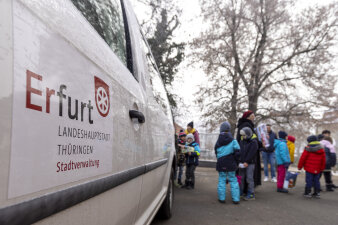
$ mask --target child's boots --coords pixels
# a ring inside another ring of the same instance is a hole
[[[313,197],[312,196],[311,193],[311,189],[310,188],[306,188],[305,186],[305,191],[303,196],[309,198]]]

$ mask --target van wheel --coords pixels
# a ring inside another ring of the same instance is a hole
[[[158,217],[161,219],[170,219],[172,215],[172,209],[174,197],[174,181],[173,177],[174,173],[173,169],[171,169],[171,173],[168,185],[168,188],[165,200],[163,202],[160,209],[159,208]]]

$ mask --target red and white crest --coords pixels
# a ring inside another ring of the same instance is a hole
[[[95,89],[95,100],[97,109],[99,113],[102,117],[106,117],[108,115],[110,108],[110,107],[109,86],[102,80],[99,78],[95,76],[94,75]]]

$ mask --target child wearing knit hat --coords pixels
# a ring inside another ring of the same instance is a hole
[[[279,131],[278,133],[279,139],[275,139],[274,143],[276,160],[277,162],[277,192],[286,193],[288,193],[288,190],[283,188],[284,181],[286,174],[286,172],[291,162],[290,159],[289,151],[287,145],[286,136],[287,138],[287,133],[283,131]]]
[[[194,150],[193,152],[189,151],[185,153],[186,167],[186,177],[185,184],[181,187],[183,188],[190,189],[194,189],[195,183],[195,176],[194,174],[196,166],[198,166],[200,153],[200,148],[198,143],[196,143],[195,139],[193,134],[189,133],[186,137],[187,142],[186,143],[185,148],[188,147],[192,148]]]
[[[178,169],[178,185],[183,185],[182,182],[183,169],[184,169],[185,156],[182,151],[182,149],[181,147],[177,153]],[[186,136],[187,136],[185,132],[183,131],[182,130],[179,134],[179,138],[178,138],[177,142],[179,146],[184,146],[186,143]]]
[[[324,149],[318,140],[317,136],[312,135],[307,138],[308,144],[305,148],[302,154],[298,164],[298,169],[300,170],[304,167],[306,174],[306,184],[305,188],[304,197],[314,197],[319,198],[320,187],[320,183],[319,181],[321,173],[325,168],[326,161]],[[311,190],[314,186],[314,192],[311,196]]]
[[[240,200],[240,190],[238,182],[236,175],[236,171],[238,167],[238,163],[240,155],[240,147],[237,141],[232,136],[230,132],[231,125],[227,122],[223,122],[220,127],[220,133],[217,141],[215,145],[215,152],[217,159],[216,169],[219,173],[218,192],[218,199],[220,203],[225,203],[226,195],[226,180],[228,180],[230,184],[232,200],[234,204],[238,204]]]

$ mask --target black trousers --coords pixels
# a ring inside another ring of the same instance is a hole
[[[325,182],[328,186],[328,184],[332,184],[332,178],[331,171],[326,171],[324,172],[323,172],[325,180]]]
[[[195,181],[195,174],[194,174],[196,166],[193,164],[189,164],[191,165],[186,165],[186,184],[189,184],[194,185]],[[187,183],[188,182],[190,183]]]

